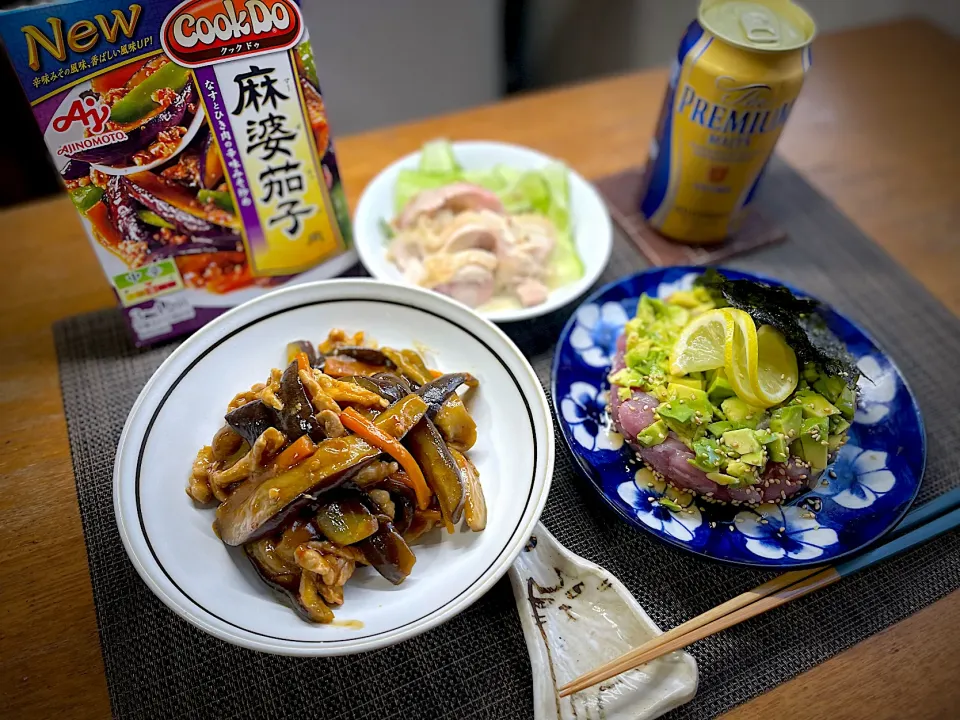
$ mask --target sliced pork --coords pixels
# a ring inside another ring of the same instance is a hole
[[[396,220],[397,229],[407,229],[414,226],[421,216],[432,217],[444,209],[456,213],[471,210],[487,210],[501,214],[505,212],[502,202],[494,193],[481,187],[467,183],[454,183],[436,189],[420,192],[409,201]]]
[[[536,306],[548,300],[549,288],[546,281],[550,258],[557,241],[556,229],[548,218],[532,214],[506,215],[497,197],[485,189],[464,183],[457,183],[440,189],[421,192],[407,206],[394,223],[397,232],[388,250],[388,257],[403,273],[408,282],[449,295],[475,308],[497,297],[510,298],[522,307]]]

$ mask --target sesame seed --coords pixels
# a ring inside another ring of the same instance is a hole
[[[825,479],[824,478],[821,482],[821,485],[825,486],[829,486],[829,481]]]
[[[829,477],[835,479],[837,476],[836,472],[832,469],[828,472]]]
[[[716,527],[716,523],[712,521],[709,524],[710,528],[712,529]]]
[[[780,533],[784,533],[786,529],[785,527],[780,527],[778,531]]]
[[[728,528],[730,531],[734,531],[734,525],[729,525]]]
[[[761,518],[760,523],[763,524],[768,524],[768,520],[765,518]]]
[[[655,497],[651,496],[648,497],[648,502],[651,503],[656,503],[657,501],[657,499]]]

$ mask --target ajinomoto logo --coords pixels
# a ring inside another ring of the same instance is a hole
[[[203,66],[247,56],[289,49],[299,41],[303,30],[303,22],[299,7],[291,0],[186,0],[167,16],[161,28],[161,43],[166,52],[176,63],[189,67]]]

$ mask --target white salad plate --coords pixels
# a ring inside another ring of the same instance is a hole
[[[551,291],[545,303],[527,308],[501,308],[476,311],[494,322],[508,322],[525,320],[541,316],[565,306],[582,295],[592,286],[607,264],[612,249],[613,233],[610,216],[605,204],[594,187],[579,174],[567,167],[570,195],[570,213],[575,248],[584,265],[584,274],[579,280]],[[408,284],[402,273],[387,257],[388,240],[381,225],[394,217],[394,192],[400,170],[417,170],[421,154],[418,150],[398,160],[379,173],[363,191],[354,218],[354,233],[356,249],[363,264],[373,277],[389,283]],[[517,170],[536,170],[561,161],[530,148],[492,141],[463,141],[452,143],[453,154],[464,170],[482,170],[504,165]]]
[[[349,654],[379,648],[407,639],[454,617],[482,596],[509,568],[530,536],[545,504],[554,468],[555,439],[549,406],[534,372],[517,347],[496,327],[466,307],[437,294],[410,287],[353,279],[309,283],[275,291],[231,310],[190,337],[161,365],[136,400],[120,439],[114,473],[114,510],[124,546],[140,577],[169,608],[199,628],[223,640],[255,650],[287,655],[318,656]],[[370,568],[360,568],[345,588],[345,601],[332,625],[307,623],[260,579],[242,549],[225,546],[213,532],[214,508],[197,506],[185,492],[194,456],[222,425],[226,406],[236,393],[266,379],[271,368],[284,366],[286,343],[302,338],[319,343],[331,328],[362,331],[383,345],[420,348],[431,366],[443,371],[466,370],[478,378],[481,386],[470,394],[468,406],[478,425],[478,442],[469,455],[478,468],[488,507],[488,524],[483,532],[433,533],[413,547],[417,560],[412,573],[400,586],[392,585]]]

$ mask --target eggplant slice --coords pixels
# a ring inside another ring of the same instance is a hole
[[[276,410],[258,399],[236,408],[225,416],[225,421],[232,429],[252,446],[264,431],[271,427],[280,429],[280,418]]]
[[[280,430],[286,435],[288,442],[293,442],[305,434],[309,435],[314,441],[321,441],[325,436],[321,425],[314,415],[315,411],[312,405],[300,379],[297,360],[293,360],[288,366],[281,377],[280,386],[277,396],[283,406],[279,412]]]
[[[370,445],[357,435],[323,440],[311,456],[288,470],[276,473],[269,470],[244,482],[218,507],[216,525],[221,539],[228,545],[239,545],[262,537],[278,527],[290,516],[317,501],[317,495],[338,487],[366,464],[381,454],[380,450]],[[427,406],[418,396],[411,395],[382,412],[374,422],[378,428],[401,440],[425,415]]]
[[[164,131],[183,123],[189,104],[196,101],[195,92],[192,82],[188,82],[167,107],[149,117],[140,125],[134,129],[127,131],[127,138],[119,142],[80,151],[71,156],[73,161],[111,165],[126,160],[134,153],[148,147]]]
[[[409,576],[416,561],[416,557],[406,542],[386,516],[381,516],[378,531],[357,545],[369,563],[386,579],[394,585],[398,585]]]

